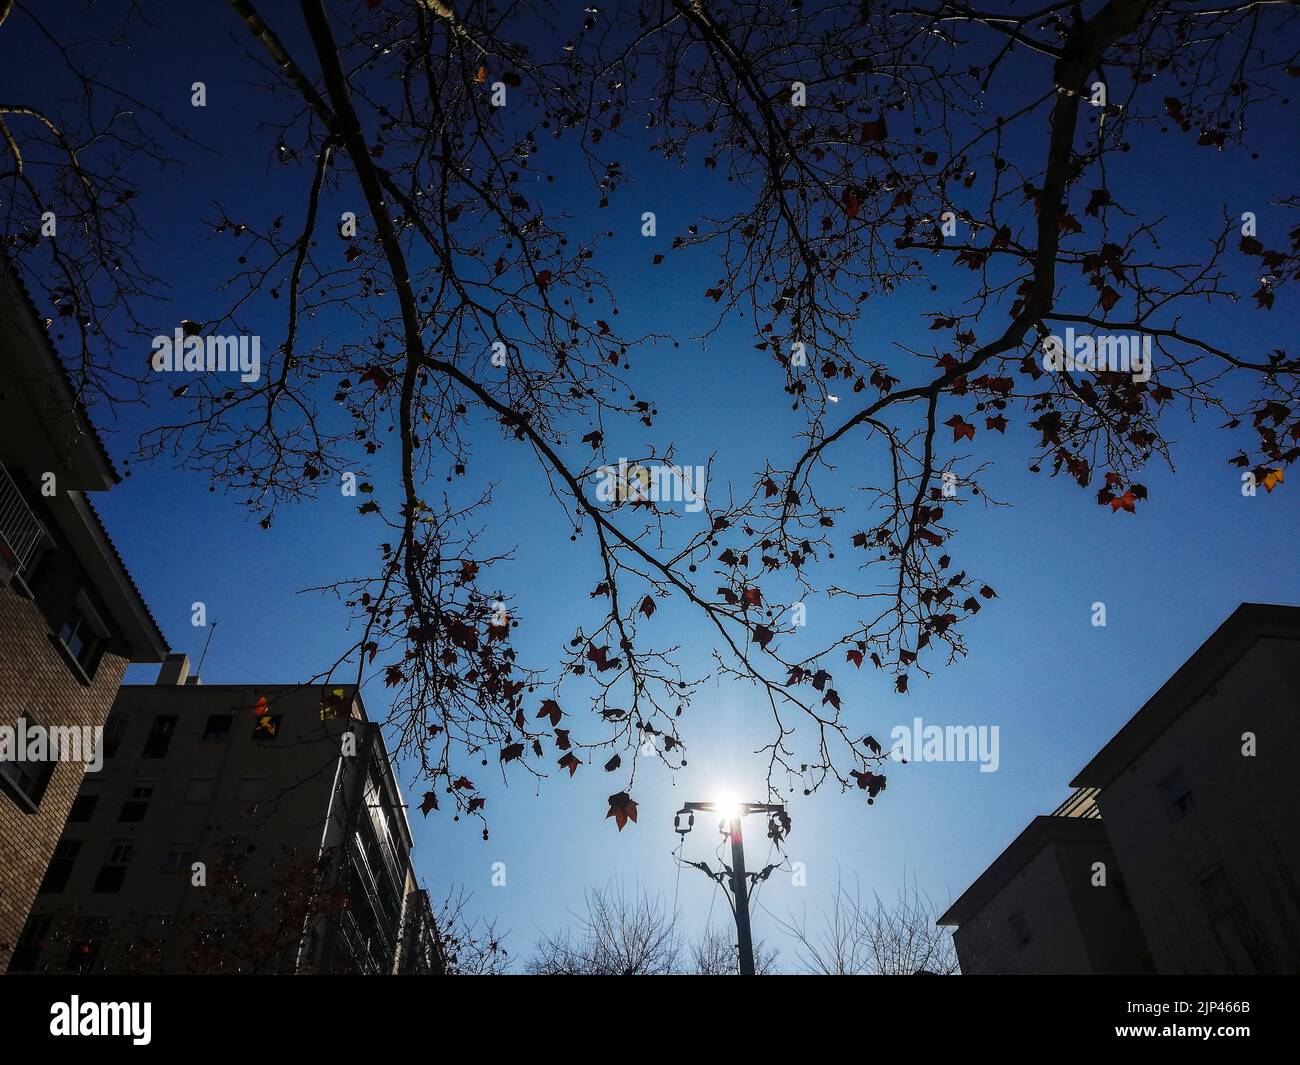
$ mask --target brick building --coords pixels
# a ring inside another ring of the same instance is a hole
[[[167,645],[91,504],[89,493],[106,491],[119,481],[112,462],[75,396],[48,335],[21,283],[0,263],[0,731],[0,972],[6,966],[83,777],[88,749],[75,750],[75,760],[55,760],[18,740],[41,733],[89,738],[105,720],[128,662],[160,662]]]
[[[9,972],[433,973],[442,970],[441,953],[428,897],[419,889],[411,862],[412,840],[403,800],[378,725],[368,721],[360,696],[350,687],[278,684],[199,684],[185,655],[169,655],[155,684],[121,687],[106,732],[109,748],[103,771],[86,777]]]

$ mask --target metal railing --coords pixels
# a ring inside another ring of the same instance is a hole
[[[0,462],[0,540],[16,562],[16,569],[20,571],[29,563],[36,552],[48,538],[46,530],[33,511],[4,465]]]

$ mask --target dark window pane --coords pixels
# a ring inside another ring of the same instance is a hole
[[[93,815],[98,801],[99,795],[79,795],[74,801],[69,813],[68,819],[69,823],[79,823],[89,821]]]
[[[229,736],[233,724],[234,714],[216,714],[209,716],[203,738],[204,742],[224,742]]]
[[[166,755],[178,718],[174,715],[161,715],[155,718],[143,750],[143,756],[149,758],[160,758]]]
[[[92,890],[97,893],[115,893],[121,890],[126,870],[125,866],[106,866],[99,870]]]

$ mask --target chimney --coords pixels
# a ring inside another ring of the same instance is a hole
[[[167,655],[160,669],[156,682],[156,686],[183,686],[189,673],[190,664],[188,655],[183,653],[172,653]]]

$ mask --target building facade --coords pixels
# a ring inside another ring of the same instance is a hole
[[[402,799],[378,725],[368,721],[360,696],[352,688],[309,685],[206,685],[188,674],[188,658],[175,654],[166,660],[155,685],[123,685],[108,723],[109,752],[103,771],[85,781],[43,882],[10,972],[396,973],[438,971],[440,955],[427,897],[418,887],[411,862],[412,839]]]
[[[1036,817],[938,921],[954,927],[954,942],[964,975],[1024,974],[1029,975],[1075,974],[1082,975],[1153,972],[1153,965],[1096,803],[1096,791],[1081,790],[1050,815]]]
[[[1076,776],[1074,784],[1098,789],[1098,803],[1158,971],[1165,973],[1300,973],[1300,802],[1296,788],[1296,759],[1300,749],[1300,608],[1244,603]]]
[[[1295,755],[1300,749],[1300,608],[1243,603],[1070,783],[1078,790],[1052,817],[1038,817],[939,919],[952,927],[963,973],[1300,973],[1300,804],[1295,787]]]
[[[160,662],[167,650],[165,641],[90,502],[90,493],[108,491],[119,480],[113,464],[76,398],[46,332],[20,282],[0,264],[0,972],[8,964],[83,777],[128,662]]]

